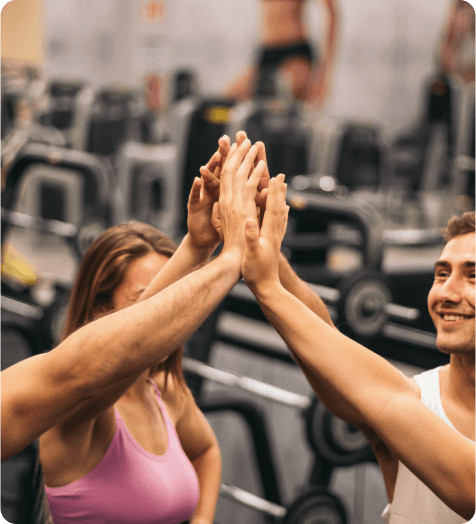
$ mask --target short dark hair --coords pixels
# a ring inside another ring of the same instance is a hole
[[[454,216],[448,221],[447,226],[444,231],[444,239],[447,244],[454,237],[470,233],[475,233],[475,211],[466,212],[460,217]]]

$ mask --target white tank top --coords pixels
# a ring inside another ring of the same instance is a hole
[[[386,524],[461,524],[467,521],[453,511],[445,504],[403,464],[399,462],[394,496],[392,504],[388,504],[382,514],[382,518]],[[440,367],[422,373],[413,377],[421,388],[421,401],[451,427],[455,429],[444,411],[440,396],[439,373]]]

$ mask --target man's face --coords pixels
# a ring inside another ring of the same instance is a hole
[[[475,233],[468,233],[454,238],[447,243],[435,265],[435,279],[428,297],[428,308],[437,332],[437,348],[444,353],[468,353],[475,352]]]

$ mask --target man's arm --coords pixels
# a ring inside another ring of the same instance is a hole
[[[402,462],[446,504],[465,519],[473,517],[475,508],[474,493],[475,487],[474,474],[475,454],[474,443],[455,431],[424,405],[413,391],[404,376],[383,358],[343,335],[320,318],[281,285],[278,272],[280,246],[283,235],[284,210],[283,205],[285,189],[278,188],[277,193],[270,181],[267,205],[262,227],[260,232],[255,219],[247,221],[247,241],[242,268],[244,279],[256,297],[266,316],[314,376],[336,395],[344,399],[363,421],[370,426],[387,445],[393,454]]]
[[[32,357],[6,369],[1,374],[2,461],[17,453],[41,434],[64,418],[76,407],[91,398],[96,397],[113,384],[123,382],[126,390],[129,376],[134,381],[136,374],[152,366],[182,344],[198,327],[225,296],[240,277],[241,257],[224,253],[208,265],[185,277],[149,299],[97,320],[74,332],[57,347],[48,353]]]
[[[241,274],[241,263],[244,247],[244,225],[246,218],[256,214],[254,196],[263,165],[254,170],[255,174],[246,180],[257,150],[251,151],[248,141],[238,148],[232,147],[222,192],[228,196],[220,203],[223,221],[224,247],[219,257],[206,266],[190,274],[148,299],[99,319],[76,331],[49,353],[27,359],[3,371],[1,375],[2,410],[2,460],[11,457],[48,429],[62,420],[83,402],[100,395],[121,381],[124,391],[134,376],[155,364],[182,344],[193,333],[236,283]]]
[[[296,274],[282,253],[281,252],[279,260],[279,278],[282,286],[290,293],[304,304],[315,314],[330,326],[335,328],[324,303],[316,293],[301,279]],[[334,415],[357,427],[364,427],[364,423],[362,419],[354,409],[346,402],[342,398],[338,396],[316,377],[295,351],[294,352],[292,347],[288,346],[295,360],[302,370],[312,388],[318,397]]]

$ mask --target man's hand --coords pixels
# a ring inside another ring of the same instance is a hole
[[[214,206],[219,205],[220,220],[220,229],[224,242],[222,253],[231,252],[237,254],[242,259],[245,241],[245,223],[248,218],[256,219],[256,207],[255,198],[257,187],[265,168],[265,163],[260,161],[254,169],[253,165],[259,149],[255,146],[251,146],[251,142],[247,138],[241,145],[233,144],[227,156],[221,172],[221,182],[219,203]]]
[[[242,267],[242,273],[246,283],[255,294],[280,283],[279,274],[278,274],[281,243],[285,233],[289,208],[286,204],[286,185],[284,181],[285,176],[281,174],[269,181],[266,209],[264,216],[261,231],[256,219],[247,219],[245,235],[246,241]]]

